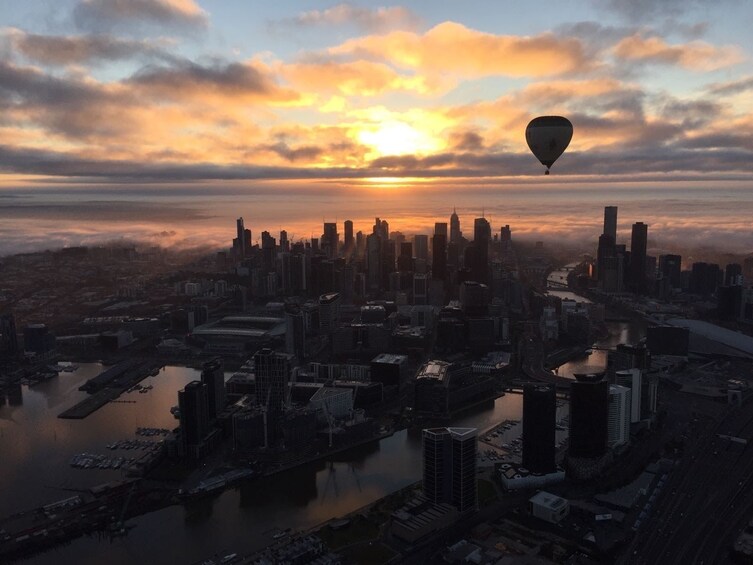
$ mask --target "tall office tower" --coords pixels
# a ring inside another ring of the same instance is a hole
[[[434,503],[447,503],[453,505],[461,512],[471,511],[477,509],[477,484],[476,474],[477,430],[473,428],[433,428],[423,430],[423,491],[427,499]]]
[[[404,242],[400,244],[400,254],[397,260],[397,267],[398,271],[405,272],[409,272],[413,270],[412,243],[408,242]]]
[[[280,411],[284,408],[287,398],[287,390],[293,356],[289,354],[275,352],[267,347],[256,352],[253,357],[256,381],[256,403],[265,407],[270,411]]]
[[[447,263],[448,267],[451,271],[458,270],[460,264],[459,244],[451,242],[447,244]]]
[[[681,264],[682,260],[680,255],[665,254],[667,255],[660,255],[659,258],[658,268],[662,278],[667,279],[672,288],[679,288],[682,286],[681,275]]]
[[[629,441],[630,429],[630,391],[627,387],[616,385],[609,385],[608,412],[608,445],[610,448],[625,444]]]
[[[423,261],[428,262],[428,235],[414,235],[415,258]]]
[[[446,222],[435,222],[435,227],[434,234],[437,235],[444,235],[446,239],[448,236],[448,227]]]
[[[318,301],[319,307],[319,327],[322,333],[329,334],[333,332],[337,327],[340,317],[340,311],[341,297],[339,293],[331,292],[320,296]]]
[[[280,250],[283,252],[290,252],[290,243],[288,239],[288,234],[286,230],[281,230],[279,238],[280,244]]]
[[[286,294],[291,292],[292,284],[292,271],[291,273],[292,265],[291,254],[288,252],[280,252],[276,259],[276,270],[277,280],[279,283],[279,289],[282,293]]]
[[[483,218],[476,218],[474,221],[474,241],[485,240],[488,244],[491,240],[491,228],[490,224],[486,218],[482,217]]]
[[[722,277],[722,272],[720,268],[717,264],[711,264],[703,262],[697,262],[692,264],[689,284],[691,293],[707,296],[714,293]]]
[[[436,280],[445,280],[447,272],[447,258],[446,254],[447,242],[447,238],[446,233],[440,233],[436,233],[432,238],[432,278]],[[446,224],[442,224],[446,227]]]
[[[643,378],[641,369],[636,368],[620,370],[615,371],[615,384],[630,389],[630,423],[636,423],[641,420],[642,408],[642,384]]]
[[[506,225],[501,228],[500,233],[500,239],[503,249],[509,248],[511,244],[511,229],[509,225]]]
[[[489,257],[489,245],[491,238],[491,227],[488,221],[483,217],[474,219],[474,239],[472,248],[467,248],[467,255],[470,260],[466,262],[466,267],[470,268],[473,279],[478,282],[486,284],[488,281]]]
[[[602,234],[599,238],[598,242],[596,268],[597,279],[599,283],[599,287],[606,292],[613,292],[617,291],[618,283],[618,272],[615,242],[611,235],[606,234]]]
[[[293,294],[300,294],[304,292],[308,289],[307,264],[307,259],[304,253],[296,252],[290,256],[290,289]]]
[[[616,242],[617,228],[617,213],[618,209],[617,206],[606,206],[604,210],[604,214],[603,233],[605,235],[611,236],[612,240]]]
[[[321,240],[321,248],[328,257],[333,259],[337,257],[337,253],[339,241],[339,235],[337,231],[337,223],[330,223],[324,222],[324,231]]]
[[[222,360],[218,358],[204,363],[201,375],[201,382],[207,386],[208,408],[208,415],[210,420],[215,420],[224,408],[226,399],[226,394],[223,364]]]
[[[244,222],[243,217],[239,217],[236,222],[237,226],[237,252],[240,257],[245,257],[247,250],[245,246],[246,239],[245,234]]]
[[[184,389],[178,392],[181,435],[184,451],[189,458],[198,459],[201,451],[201,446],[210,429],[210,424],[208,394],[208,386],[200,381],[192,381],[186,385]]]
[[[647,244],[647,232],[648,226],[641,222],[635,222],[632,227],[630,258],[630,281],[634,292],[640,293],[645,292],[646,286],[646,266]]]
[[[528,384],[524,386],[523,407],[523,466],[535,473],[547,474],[556,471],[555,449],[556,415],[556,395],[554,386],[541,384]]]
[[[14,317],[12,313],[0,314],[0,360],[8,360],[18,358],[20,350],[17,330]]]
[[[359,230],[356,234],[356,256],[360,259],[365,256],[366,246],[366,239],[362,231]]]
[[[366,237],[366,263],[368,275],[368,287],[370,291],[374,291],[379,290],[381,284],[382,270],[382,239],[376,232]]]
[[[450,237],[449,241],[455,245],[459,245],[462,237],[462,232],[460,228],[460,221],[455,209],[453,207],[453,212],[450,218]]]
[[[749,285],[753,284],[753,257],[749,257],[743,260],[743,279],[745,285]]]
[[[375,223],[373,227],[373,233],[379,235],[383,241],[387,241],[389,238],[389,225],[386,220],[382,220],[378,217],[375,218]]]
[[[608,382],[603,379],[603,375],[575,375],[576,380],[571,384],[569,447],[569,456],[579,458],[597,458],[602,456],[606,453],[608,434]]]
[[[730,286],[742,286],[743,282],[742,271],[742,265],[737,263],[730,263],[726,265],[725,272],[725,285]]]
[[[305,323],[304,315],[300,307],[293,310],[287,311],[285,315],[286,323],[286,353],[293,355],[298,360],[303,360],[305,356],[306,342]]]
[[[355,244],[354,240],[353,223],[351,220],[345,220],[344,225],[344,248],[347,256],[352,254],[354,249]]]
[[[265,274],[274,271],[276,262],[276,240],[270,235],[268,231],[262,231],[262,261]]]

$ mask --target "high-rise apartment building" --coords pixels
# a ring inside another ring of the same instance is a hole
[[[477,508],[476,458],[477,454],[477,430],[473,428],[434,428],[423,430],[423,491],[428,500],[435,503],[450,503],[461,512],[471,511]]]
[[[616,243],[617,229],[617,216],[618,210],[617,206],[605,206],[604,211],[603,234],[610,236]]]
[[[256,352],[253,357],[256,382],[256,402],[270,411],[280,411],[284,408],[287,397],[287,389],[293,358],[291,354],[275,352],[267,347]]]
[[[221,359],[215,359],[204,363],[201,375],[201,382],[207,386],[208,410],[208,415],[210,420],[215,420],[225,406],[226,395],[223,363]]]
[[[555,451],[556,415],[556,395],[554,386],[542,384],[528,384],[524,386],[523,407],[523,466],[535,473],[547,474],[556,471]]]
[[[210,425],[208,394],[208,386],[200,381],[192,381],[186,385],[184,389],[178,392],[178,400],[180,419],[181,438],[184,452],[188,458],[197,459],[201,456],[203,442],[209,431]]]
[[[647,247],[647,234],[648,226],[642,222],[635,222],[632,227],[630,258],[630,281],[633,292],[643,293],[646,289],[646,280],[647,276],[646,269]]]
[[[608,412],[608,446],[611,448],[626,444],[629,440],[630,428],[630,419],[631,391],[626,387],[618,385],[609,385]]]
[[[608,382],[603,379],[603,375],[575,375],[576,379],[571,385],[569,447],[569,456],[579,458],[597,458],[603,456],[606,452],[608,436]]]

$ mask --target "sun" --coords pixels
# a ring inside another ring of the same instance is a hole
[[[385,121],[371,128],[361,130],[357,136],[361,143],[372,148],[375,153],[380,156],[430,153],[438,149],[441,145],[438,139],[403,121]]]

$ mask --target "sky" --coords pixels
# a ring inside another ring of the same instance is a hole
[[[29,0],[0,6],[0,195],[24,188],[50,195],[114,187],[118,193],[168,194],[176,186],[200,186],[209,194],[270,185],[281,199],[295,199],[302,186],[336,187],[343,198],[418,186],[424,198],[442,194],[446,205],[463,205],[464,195],[478,186],[535,187],[577,199],[577,188],[596,187],[613,200],[630,188],[672,190],[670,201],[692,196],[699,190],[753,190],[753,4],[747,0],[696,0],[424,1],[384,4],[364,2],[189,0]],[[539,115],[566,115],[574,125],[573,140],[548,177],[525,143],[527,122]],[[739,208],[715,208],[718,219],[727,214],[736,227],[746,224]],[[312,215],[325,216],[333,211],[311,206]]]

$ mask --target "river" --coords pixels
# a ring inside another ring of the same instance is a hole
[[[646,335],[646,322],[637,319],[629,321],[607,321],[606,325],[610,335],[594,342],[594,349],[590,355],[574,359],[557,367],[557,375],[572,378],[575,373],[601,372],[607,367],[607,353],[604,349],[614,347],[619,344],[634,344]],[[583,303],[592,302],[587,298],[566,290],[548,290],[548,295]],[[552,272],[547,279],[557,282],[566,282],[569,270],[575,267],[577,263],[572,263],[559,270]]]
[[[190,563],[223,550],[249,552],[270,543],[272,528],[307,529],[329,519],[346,514],[421,479],[421,431],[404,430],[384,439],[274,476],[250,482],[217,495],[182,506],[174,506],[130,520],[135,526],[126,537],[113,540],[84,537],[23,562],[31,564],[113,564]],[[130,393],[120,397],[133,403],[110,403],[84,420],[60,420],[56,415],[85,396],[77,387],[102,369],[99,364],[81,364],[77,371],[63,374],[34,388],[22,387],[10,402],[0,407],[0,452],[3,458],[0,472],[4,493],[0,500],[1,515],[33,508],[71,495],[66,489],[81,489],[119,478],[120,472],[71,469],[67,462],[77,452],[112,454],[104,446],[115,440],[133,438],[136,427],[174,427],[176,423],[168,409],[177,403],[177,391],[199,375],[195,369],[168,366],[158,375],[143,382],[154,387],[148,394]],[[505,420],[522,418],[522,395],[509,394],[455,418],[451,425],[485,428]]]

